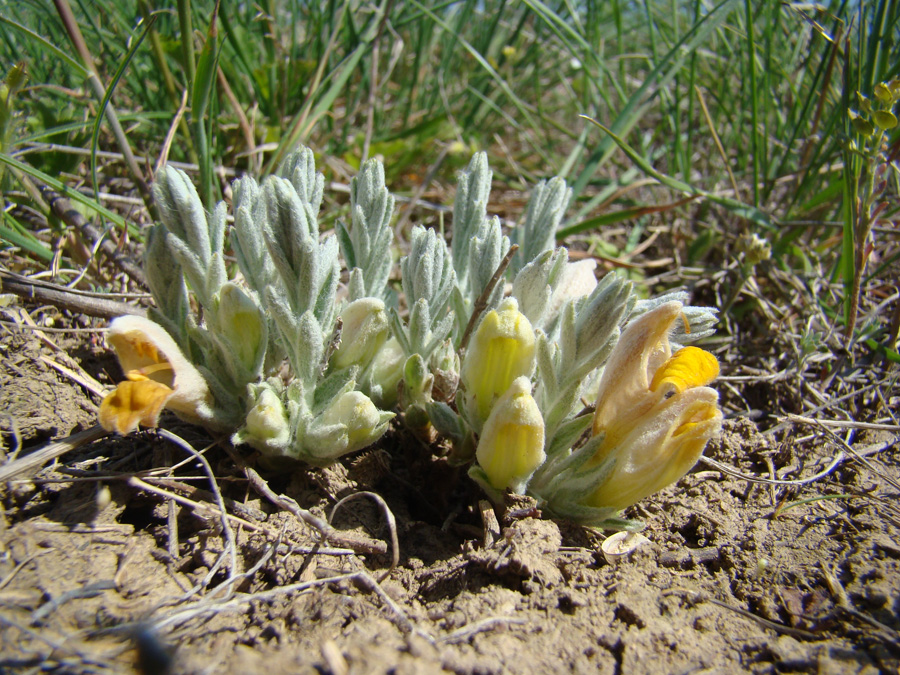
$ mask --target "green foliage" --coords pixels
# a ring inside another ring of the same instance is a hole
[[[680,253],[693,265],[721,265],[721,257],[746,230],[768,236],[774,265],[803,273],[820,265],[845,282],[848,299],[862,271],[853,194],[860,184],[861,161],[848,145],[878,130],[888,143],[897,141],[896,112],[876,106],[880,89],[900,75],[896,49],[900,35],[900,5],[893,2],[804,4],[723,0],[719,2],[566,2],[550,0],[362,3],[357,0],[323,3],[277,0],[254,3],[179,0],[172,9],[161,10],[147,0],[96,0],[89,15],[78,2],[71,7],[87,60],[72,29],[52,2],[0,0],[0,50],[5,64],[24,63],[30,80],[9,102],[2,125],[2,167],[18,161],[31,171],[5,169],[4,191],[21,192],[23,176],[86,175],[96,166],[98,183],[122,174],[142,189],[160,158],[197,166],[200,199],[209,210],[227,187],[215,167],[228,167],[261,178],[274,172],[297,143],[309,143],[322,155],[344,159],[337,180],[355,172],[370,157],[382,155],[389,184],[418,183],[426,173],[449,185],[473,150],[487,149],[495,164],[495,180],[521,186],[560,175],[572,186],[568,219],[558,224],[557,239],[604,236],[605,227],[622,225],[634,232],[681,215],[696,222],[695,236]],[[12,210],[2,222],[2,243],[44,260],[52,249]],[[627,190],[650,176],[664,192],[655,199]],[[106,154],[132,150],[141,161],[109,164]],[[843,247],[830,243],[835,220],[844,225]],[[90,66],[97,69],[101,94],[86,84]],[[522,250],[511,266],[515,270],[534,252]],[[880,219],[895,218],[897,206],[887,207]],[[612,133],[604,133],[578,116],[593,119]]]

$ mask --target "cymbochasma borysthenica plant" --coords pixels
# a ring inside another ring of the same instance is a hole
[[[554,235],[572,194],[560,177],[537,185],[523,223],[504,236],[499,219],[486,213],[492,173],[482,152],[459,175],[450,246],[438,232],[416,225],[409,234],[408,253],[399,260],[400,285],[391,284],[394,204],[379,160],[368,160],[350,184],[350,222],[337,221],[334,234],[321,237],[318,218],[325,185],[310,149],[302,149],[262,183],[246,176],[234,182],[234,225],[230,239],[238,268],[230,271],[225,259],[226,204],[207,214],[189,177],[172,167],[161,170],[153,189],[163,217],[149,235],[144,265],[156,305],[148,317],[126,316],[113,320],[108,335],[127,377],[101,404],[100,421],[105,428],[126,435],[141,425],[154,427],[163,408],[258,450],[262,455],[324,465],[378,441],[396,416],[424,438],[447,437],[452,443],[451,461],[470,465],[469,474],[496,501],[507,491],[533,496],[546,514],[609,528],[637,526],[618,517],[619,511],[684,476],[722,425],[717,393],[707,386],[719,373],[716,358],[700,348],[685,345],[712,334],[717,310],[686,305],[686,292],[638,301],[628,281],[610,273],[597,282],[593,260],[570,262],[565,247],[554,248]]]

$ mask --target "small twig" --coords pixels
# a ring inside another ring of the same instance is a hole
[[[10,462],[0,467],[0,483],[6,482],[19,475],[37,470],[47,462],[58,458],[68,452],[85,444],[100,439],[109,433],[99,425],[95,425],[85,431],[79,432],[59,441],[53,442],[34,452]]]
[[[146,316],[146,310],[138,306],[81,294],[61,286],[42,281],[32,281],[4,270],[0,270],[0,279],[3,291],[45,304],[51,304],[61,309],[96,317],[109,319],[128,314]]]
[[[239,609],[252,602],[266,602],[281,596],[297,592],[304,592],[320,587],[343,582],[355,582],[377,595],[382,602],[392,613],[401,629],[419,635],[434,645],[436,641],[432,636],[412,624],[401,609],[368,573],[363,570],[358,572],[293,584],[258,593],[235,595],[225,602],[208,603],[204,601],[191,608],[175,612],[154,622],[153,628],[157,630],[170,626],[180,624],[200,616]]]
[[[450,644],[454,644],[466,641],[473,636],[478,633],[484,632],[501,626],[510,625],[523,625],[527,623],[526,619],[513,617],[490,617],[464,626],[444,636],[438,638],[438,643]]]
[[[39,358],[42,362],[56,370],[81,386],[90,393],[93,394],[99,398],[103,398],[107,392],[107,388],[105,387],[82,369],[80,373],[59,363],[41,354]]]
[[[116,588],[116,584],[111,580],[104,580],[87,585],[81,588],[74,589],[67,591],[56,597],[46,602],[33,612],[30,619],[33,626],[38,626],[43,622],[44,618],[70,600],[95,597],[107,590],[112,590]]]
[[[126,479],[130,485],[165,500],[170,500],[188,508],[200,517],[221,517],[221,513],[214,505],[195,501],[172,492],[156,487],[145,482],[133,474]],[[278,532],[270,526],[253,522],[232,514],[226,514],[230,521],[237,526],[253,532],[261,532],[274,539],[278,537]],[[355,551],[348,548],[338,548],[310,547],[294,544],[291,550],[301,553],[315,552],[324,555],[343,556],[355,554]],[[91,534],[100,530],[90,530]]]
[[[816,481],[829,475],[838,467],[845,457],[844,453],[839,452],[833,459],[826,469],[810,477],[801,479],[775,479],[758,477],[745,474],[722,463],[707,457],[701,456],[700,461],[705,464],[716,469],[721,472],[750,482],[774,486],[781,485],[805,485]]]
[[[241,466],[251,484],[258,493],[268,499],[277,506],[291,513],[301,521],[320,533],[323,539],[353,550],[360,553],[381,554],[387,552],[387,546],[382,542],[351,536],[337,531],[324,520],[316,516],[307,510],[300,507],[295,500],[284,495],[279,495],[272,491],[266,482],[256,471],[249,467]]]
[[[704,456],[700,456],[700,462],[712,467],[721,472],[746,481],[763,484],[784,485],[805,485],[825,477],[834,471],[846,457],[845,452],[838,452],[826,469],[810,477],[801,479],[784,479],[774,480],[746,474],[716,460]],[[897,441],[888,441],[866,446],[856,453],[861,457],[866,457],[883,451],[893,446]]]
[[[55,192],[46,186],[41,186],[41,193],[55,215],[68,225],[78,231],[83,238],[93,246],[99,245],[101,250],[115,266],[124,272],[134,281],[145,289],[149,288],[146,277],[141,266],[133,262],[117,248],[113,241],[106,237],[79,212],[74,207],[69,199]]]
[[[193,448],[189,443],[175,434],[164,429],[158,429],[156,433],[160,436],[184,450],[200,462],[209,480],[211,489],[217,505],[221,513],[221,521],[227,549],[230,557],[229,582],[237,573],[237,554],[235,537],[230,525],[224,500],[210,465],[204,456]]]
[[[488,301],[496,286],[502,277],[519,247],[517,244],[512,244],[506,255],[500,263],[496,271],[475,303],[473,307],[472,313],[460,343],[459,352],[462,353],[466,350],[468,343],[482,313],[486,309]]]
[[[877,630],[881,632],[891,641],[897,643],[900,638],[900,632],[855,609],[849,599],[843,586],[840,582],[838,576],[825,563],[819,562],[827,585],[834,599],[836,604],[840,610],[866,623]]]
[[[875,430],[880,430],[896,432],[900,432],[900,425],[892,424],[869,423],[863,422],[836,420],[824,420],[806,417],[792,414],[788,414],[786,418],[791,421],[812,425],[820,425],[826,427]]]
[[[337,502],[332,508],[328,518],[329,525],[331,524],[337,511],[341,506],[350,501],[362,497],[366,497],[374,500],[379,507],[384,517],[389,529],[391,542],[392,558],[391,565],[378,579],[379,582],[384,580],[399,565],[399,545],[397,531],[396,520],[392,512],[382,497],[374,492],[367,491],[363,491],[348,495]]]
[[[44,549],[45,550],[40,550],[28,556],[17,565],[0,583],[0,591],[8,585],[8,584],[23,567],[39,556],[49,552],[48,550]]]
[[[800,629],[794,628],[768,620],[742,608],[736,607],[711,597],[701,592],[682,589],[672,589],[662,592],[662,596],[676,595],[687,596],[690,602],[697,603],[707,602],[734,612],[759,624],[764,627],[798,638],[809,639],[815,639],[819,637],[817,634]]]

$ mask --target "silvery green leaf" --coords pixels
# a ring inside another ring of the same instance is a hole
[[[624,323],[629,314],[634,301],[631,283],[613,274],[607,274],[598,284],[579,310],[576,323],[577,359],[580,364],[590,358],[607,345],[617,328]]]
[[[461,287],[470,289],[470,296],[473,292],[476,298],[480,291],[473,290],[476,285],[468,276],[471,270],[469,248],[473,238],[482,236],[482,230],[487,217],[486,210],[490,192],[492,173],[489,168],[486,153],[480,151],[472,157],[466,169],[458,173],[457,188],[453,211],[452,257],[456,274]]]
[[[392,335],[399,343],[405,354],[410,355],[414,353],[412,349],[404,326],[395,307],[388,307],[388,317]]]
[[[678,321],[673,327],[670,339],[676,349],[678,345],[690,344],[714,333],[714,327],[718,322],[718,308],[687,305],[690,295],[685,291],[675,291],[652,298],[637,301],[629,315],[629,321],[633,320],[639,316],[667,302],[676,301],[683,303],[683,315],[689,326],[684,325],[685,321]]]
[[[545,429],[548,437],[555,433],[558,427],[565,419],[582,407],[579,402],[580,381],[572,379],[561,386],[550,408],[544,413]]]
[[[428,354],[424,353],[425,342],[429,339],[431,332],[430,328],[431,324],[431,318],[427,301],[421,298],[411,306],[409,321],[409,341],[412,352],[420,354],[427,358]]]
[[[557,371],[559,366],[559,347],[555,342],[551,342],[542,331],[537,331],[536,345],[537,378],[539,395],[538,401],[552,401],[557,396],[559,384]],[[549,410],[547,406],[541,404],[541,411]]]
[[[588,487],[598,487],[611,471],[615,460],[608,459],[587,471],[580,471],[587,461],[593,458],[603,441],[605,435],[599,434],[589,439],[585,445],[568,454],[558,454],[539,468],[532,480],[531,487],[535,494],[551,503],[559,498],[560,491],[569,494],[569,489],[575,480],[579,480],[579,488]],[[570,501],[576,501],[584,496],[579,489],[579,495]]]
[[[330,329],[337,313],[336,293],[340,278],[340,264],[338,254],[338,244],[335,236],[329,236],[319,245],[315,268],[316,272],[316,296],[314,310],[316,316],[323,327]]]
[[[512,294],[518,301],[520,310],[535,327],[542,327],[542,319],[550,301],[552,290],[550,282],[551,276],[559,277],[559,272],[565,265],[568,259],[568,251],[561,247],[553,251],[544,251],[523,267],[516,276],[513,283]]]
[[[536,186],[529,201],[525,222],[511,232],[511,240],[520,246],[510,265],[514,272],[519,270],[541,253],[552,248],[555,241],[555,235],[572,195],[572,191],[561,177],[556,177],[547,182],[543,181]]]
[[[683,313],[691,332],[688,332],[684,321],[676,321],[669,339],[673,344],[673,349],[677,349],[677,345],[690,344],[715,333],[715,326],[718,322],[718,308],[695,306],[684,306]]]
[[[577,417],[571,418],[560,424],[553,436],[548,439],[546,453],[549,458],[554,457],[561,452],[567,452],[573,445],[591,425],[593,417],[590,413]]]
[[[337,229],[342,252],[349,266],[361,268],[370,296],[385,300],[389,290],[387,285],[392,265],[391,245],[393,237],[390,222],[394,207],[394,199],[386,188],[383,166],[379,160],[371,159],[364,163],[358,175],[351,179],[350,188],[351,212],[351,224],[349,228],[342,223]]]
[[[276,283],[277,275],[265,242],[263,231],[265,226],[266,208],[259,186],[252,177],[246,176],[233,183],[235,219],[232,240],[232,245],[241,271],[251,288],[262,296],[269,285]]]
[[[310,231],[311,236],[318,236],[318,227],[316,223],[316,218],[321,206],[324,190],[324,178],[323,174],[316,172],[315,159],[313,151],[303,146],[301,149],[288,155],[278,173],[279,176],[288,180],[292,183],[303,204],[310,222],[316,224],[314,229]]]
[[[298,334],[296,338],[296,351],[298,363],[293,364],[296,376],[310,385],[315,383],[321,370],[324,353],[324,335],[321,327],[311,311],[307,311],[300,317]]]
[[[433,401],[426,404],[426,409],[433,425],[438,432],[447,436],[454,440],[461,440],[465,435],[466,429],[458,414],[446,403],[438,401]]]
[[[453,327],[455,319],[453,313],[447,313],[433,325],[431,333],[430,339],[421,352],[424,358],[429,358],[432,354],[448,337]]]
[[[508,238],[502,235],[500,220],[495,216],[486,222],[481,237],[476,236],[472,238],[469,248],[468,283],[470,289],[469,300],[473,304],[481,295],[493,277],[503,258],[510,248],[510,242]],[[486,311],[495,308],[502,298],[504,290],[502,283],[498,283],[488,301]]]
[[[310,223],[305,209],[293,185],[287,180],[272,176],[263,185],[263,196],[266,206],[266,216],[264,228],[264,237],[269,251],[286,287],[290,289],[299,281],[311,289],[314,285],[315,273],[314,269],[306,270],[314,260],[316,251],[316,238],[310,232]],[[303,308],[308,307],[309,300]]]
[[[184,240],[175,237],[172,233],[167,231],[165,236],[167,247],[177,264],[182,270],[186,281],[191,291],[195,294],[201,305],[206,306],[212,299],[207,293],[207,274],[208,268],[204,259],[193,251]]]
[[[560,330],[558,343],[560,347],[560,362],[570,367],[575,363],[578,353],[575,309],[572,302],[568,302],[564,305],[560,319]],[[564,375],[560,380],[565,380]]]
[[[365,297],[369,297],[366,291],[365,283],[362,272],[359,267],[354,267],[350,272],[348,283],[348,299],[352,301],[364,298]]]
[[[331,374],[317,383],[312,403],[312,411],[314,415],[318,415],[336,398],[341,395],[354,389],[356,385],[356,377],[359,371],[357,367],[353,367],[344,369]]]
[[[415,226],[410,235],[410,253],[401,260],[401,275],[403,288],[409,306],[420,299],[426,300],[433,320],[441,315],[450,295],[455,277],[449,258],[449,252],[444,242],[435,231],[421,226]]]
[[[224,233],[225,214],[225,204],[218,205],[213,214],[208,218],[196,190],[185,173],[167,166],[161,170],[153,189],[155,197],[159,200],[161,217],[167,230],[167,245],[181,265],[187,281],[202,306],[209,307],[214,293],[228,279],[221,256]]]
[[[185,321],[188,314],[190,302],[181,267],[172,264],[171,253],[166,241],[166,231],[163,225],[156,225],[149,229],[144,258],[144,268],[150,289],[156,302],[159,315],[164,318],[161,323],[183,349],[185,336]]]
[[[202,258],[210,253],[211,247],[205,209],[193,184],[184,172],[167,165],[159,171],[152,189],[154,197],[160,207],[160,214],[167,229],[177,238],[184,242],[185,246]]]

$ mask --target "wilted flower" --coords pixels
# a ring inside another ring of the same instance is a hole
[[[523,376],[516,379],[493,408],[484,426],[476,451],[477,461],[491,487],[499,491],[509,488],[516,493],[522,493],[533,473],[545,461],[544,442],[544,421],[531,392],[531,383],[528,377]]]
[[[114,348],[127,379],[104,398],[100,406],[99,420],[104,429],[124,434],[132,432],[140,425],[155,427],[162,408],[170,408],[186,420],[208,424],[213,420],[211,405],[212,398],[204,378],[185,358],[172,338],[162,327],[146,318],[135,316],[123,316],[111,322],[107,339]]]
[[[718,395],[714,390],[705,386],[719,374],[718,364],[714,356],[697,347],[687,347],[671,355],[668,332],[683,310],[680,302],[668,302],[634,320],[624,331],[605,368],[601,379],[593,425],[593,435],[603,434],[603,441],[593,457],[586,465],[588,469],[612,458],[615,462],[606,479],[585,501],[588,506],[624,508],[678,480],[695,464],[707,442],[720,429],[722,417],[717,405]]]
[[[509,389],[514,380],[522,376],[531,376],[535,366],[535,335],[530,322],[519,310],[517,301],[513,298],[506,298],[498,308],[485,315],[474,335],[462,365],[461,379],[466,389],[466,405],[479,423],[486,420],[496,399]]]

